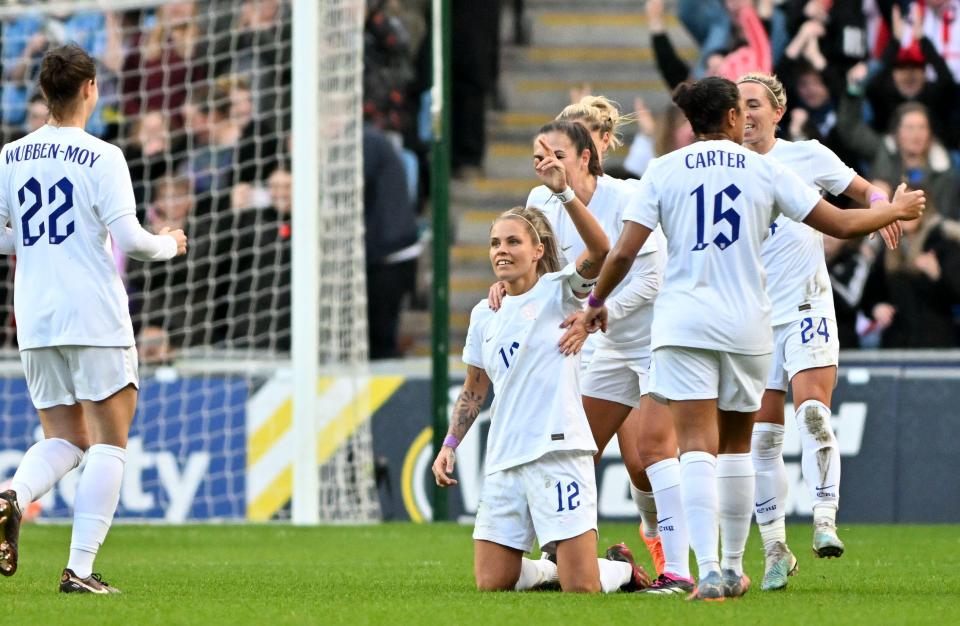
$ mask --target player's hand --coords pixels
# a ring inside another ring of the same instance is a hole
[[[434,475],[436,483],[439,487],[445,487],[458,484],[456,480],[451,477],[454,470],[455,458],[455,453],[454,449],[448,446],[443,446],[432,466],[432,471]]]
[[[502,304],[503,297],[506,293],[506,284],[502,281],[498,281],[490,287],[488,295],[488,305],[491,310],[498,311]]]
[[[922,190],[906,191],[906,184],[902,183],[897,187],[893,197],[892,204],[899,220],[912,220],[921,217],[925,208],[925,195]]]
[[[553,193],[558,194],[563,192],[568,186],[565,168],[563,164],[556,156],[554,152],[541,136],[538,141],[544,152],[544,157],[535,163],[535,171],[538,177]]]
[[[165,227],[160,230],[159,235],[166,235],[172,237],[177,243],[177,256],[185,254],[187,246],[187,237],[182,229],[171,230],[169,227]]]
[[[592,333],[599,329],[605,333],[607,330],[608,311],[604,305],[598,308],[589,306],[585,309],[584,320],[584,324],[588,332]]]
[[[900,222],[896,221],[884,227],[879,231],[880,235],[884,242],[890,250],[894,250],[898,247],[902,234],[902,226]]]
[[[589,334],[583,322],[585,311],[579,311],[570,315],[560,324],[560,328],[567,329],[558,343],[561,353],[567,356],[579,353]]]

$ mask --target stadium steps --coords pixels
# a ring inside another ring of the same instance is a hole
[[[487,240],[491,221],[502,211],[524,202],[531,188],[538,184],[532,172],[531,141],[535,132],[569,102],[571,89],[589,81],[593,93],[603,94],[618,102],[626,113],[632,110],[634,97],[640,95],[655,112],[663,108],[670,98],[654,65],[643,4],[635,0],[527,0],[527,15],[532,25],[531,44],[525,48],[512,45],[512,17],[506,5],[504,9],[501,87],[508,109],[488,112],[488,150],[483,177],[467,181],[455,181],[451,186],[451,216],[456,236],[451,247],[451,282],[450,353],[458,356],[463,348],[471,308],[485,296],[493,279],[487,253]],[[403,324],[415,338],[410,354],[429,355],[430,319],[427,313],[414,312]],[[691,39],[674,18],[667,19],[669,35],[682,57],[692,61],[697,53]],[[626,153],[626,146],[610,157],[609,166],[618,165]]]

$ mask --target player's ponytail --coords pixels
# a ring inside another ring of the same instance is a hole
[[[673,100],[684,113],[691,125],[695,134],[700,135],[722,132],[727,114],[730,109],[740,110],[740,95],[736,84],[727,79],[719,77],[710,77],[691,83],[681,83],[673,92]]]
[[[560,132],[566,135],[577,150],[578,157],[585,150],[589,150],[588,173],[594,176],[604,175],[598,151],[587,129],[579,123],[570,121],[556,120],[546,124],[539,129],[537,136],[553,132]]]
[[[560,120],[573,121],[583,123],[590,131],[599,133],[601,138],[607,133],[610,138],[608,146],[611,151],[615,150],[622,145],[621,128],[634,120],[634,115],[621,115],[618,105],[604,96],[587,95],[582,97],[578,103],[571,104],[565,107],[555,119]]]
[[[70,113],[82,85],[87,81],[96,79],[96,62],[81,48],[74,44],[68,44],[48,51],[44,56],[40,66],[39,85],[47,101],[51,117],[55,120],[62,120]]]
[[[542,257],[538,260],[537,271],[538,275],[559,271],[562,267],[559,255],[555,234],[549,222],[542,211],[538,208],[517,206],[506,211],[496,218],[495,223],[504,219],[513,219],[522,223],[533,242],[543,244],[544,250]]]

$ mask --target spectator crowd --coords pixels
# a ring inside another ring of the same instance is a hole
[[[0,119],[6,142],[44,125],[48,110],[35,85],[41,57],[49,47],[75,41],[97,59],[100,100],[87,131],[124,148],[141,218],[147,228],[184,227],[192,240],[188,255],[157,267],[116,256],[128,289],[143,360],[164,363],[181,350],[197,346],[284,351],[289,349],[291,206],[291,8],[285,0],[180,0],[142,9],[71,12],[18,11],[0,23]],[[960,124],[960,0],[646,0],[645,5],[655,63],[668,88],[709,74],[735,78],[754,70],[776,73],[788,90],[788,109],[778,135],[789,140],[818,139],[875,184],[891,190],[901,183],[926,190],[929,208],[923,221],[907,225],[900,248],[886,251],[878,240],[825,242],[844,347],[956,347],[960,300]],[[363,120],[365,234],[371,357],[395,357],[404,350],[397,329],[401,304],[413,295],[422,240],[418,222],[429,188],[430,0],[365,0],[363,43]],[[453,161],[456,175],[468,176],[483,166],[486,109],[499,103],[500,2],[453,2]],[[638,130],[623,166],[639,178],[650,159],[692,141],[689,125],[675,107],[655,116],[637,100]],[[0,343],[13,347],[16,343],[12,304],[13,259],[0,259]],[[699,45],[699,58],[688,64],[671,42],[666,25],[672,9]],[[528,44],[531,34],[521,0],[512,1],[515,44]]]
[[[676,0],[676,16],[700,47],[697,61],[687,64],[675,48],[667,33],[667,8],[663,0],[646,0],[652,50],[659,73],[670,90],[682,82],[714,74],[734,80],[749,71],[775,73],[787,88],[788,104],[777,136],[794,141],[816,139],[876,185],[891,191],[901,183],[926,192],[928,210],[922,220],[904,224],[904,238],[896,250],[886,250],[878,238],[853,241],[825,240],[827,261],[833,284],[842,344],[846,348],[868,347],[903,348],[956,348],[960,335],[960,190],[960,87],[960,0]],[[650,159],[692,141],[689,126],[675,107],[655,118],[639,100],[635,106],[639,129],[624,164],[629,174],[640,178]]]
[[[96,58],[100,100],[86,131],[123,148],[129,166],[139,218],[153,232],[165,227],[185,229],[191,239],[188,254],[167,264],[147,264],[115,255],[127,288],[142,361],[162,364],[189,347],[284,352],[290,349],[291,174],[291,2],[283,0],[173,0],[138,9],[63,12],[19,7],[0,22],[0,117],[4,143],[21,137],[46,123],[48,110],[37,85],[40,60],[47,49],[73,41]],[[401,302],[413,290],[420,237],[417,222],[429,137],[420,110],[429,87],[428,1],[368,0],[355,3],[364,20],[363,132],[370,353],[375,359],[399,355],[397,324]],[[0,258],[0,344],[16,346],[16,322],[11,301],[15,258]]]

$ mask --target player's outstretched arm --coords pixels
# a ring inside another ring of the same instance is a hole
[[[889,191],[880,188],[857,174],[843,193],[848,197],[864,206],[873,208],[883,206],[889,202],[888,197]],[[881,236],[889,249],[896,249],[902,235],[902,230],[899,220],[886,226],[880,230]]]
[[[111,235],[125,254],[140,261],[167,260],[186,253],[187,237],[181,229],[173,230],[165,228],[157,235],[152,234],[142,228],[134,215],[125,215],[109,223],[108,228]]]
[[[878,202],[876,208],[842,210],[822,199],[815,205],[813,209],[803,221],[810,226],[834,237],[846,239],[871,233],[898,220],[913,220],[921,216],[925,207],[925,197],[923,191],[906,191],[906,186],[902,183],[897,189],[892,201],[882,205]]]
[[[432,469],[437,485],[443,487],[458,484],[451,476],[454,469],[455,457],[455,449],[477,419],[490,386],[490,380],[485,370],[475,366],[468,366],[463,388],[455,404],[444,444],[433,464]]]
[[[599,275],[597,283],[593,290],[586,312],[584,321],[588,329],[595,329],[606,330],[606,318],[607,314],[603,302],[628,273],[634,262],[639,251],[653,231],[649,228],[635,221],[625,220],[623,230],[615,246],[607,256]]]

